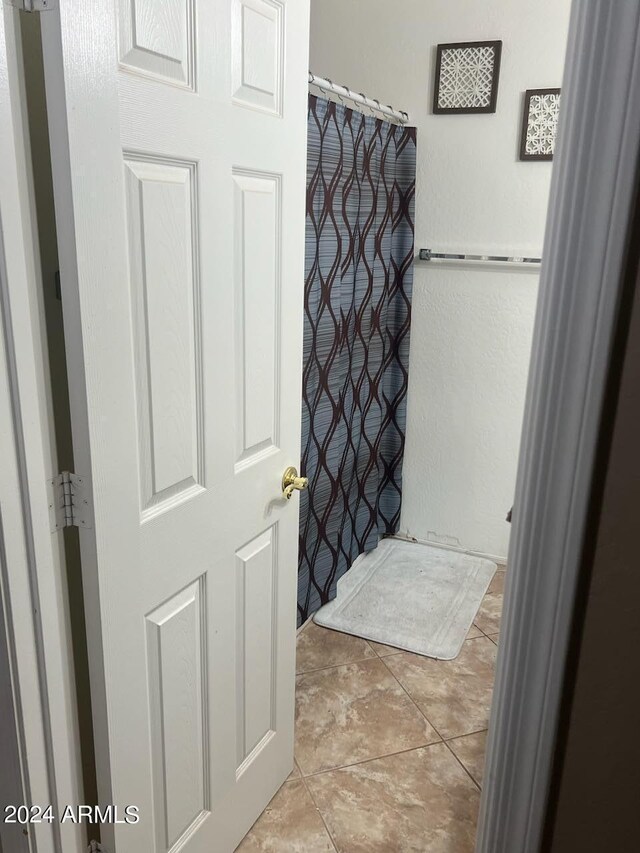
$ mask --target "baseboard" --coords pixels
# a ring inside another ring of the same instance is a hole
[[[506,556],[499,556],[451,545],[444,544],[428,540],[420,539],[398,531],[393,537],[404,540],[417,543],[444,550],[452,551],[456,552],[484,558],[496,563],[500,566],[506,566],[507,559]]]

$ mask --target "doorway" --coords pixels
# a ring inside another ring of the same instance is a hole
[[[320,370],[321,387],[304,395],[303,422],[311,421],[309,497],[302,496],[300,611],[304,616],[324,605],[298,636],[296,769],[245,841],[246,849],[277,849],[278,840],[293,844],[298,831],[306,832],[304,844],[346,849],[438,849],[437,837],[443,834],[453,850],[473,850],[506,578],[519,448],[551,177],[551,114],[559,103],[571,3],[532,6],[516,12],[501,4],[311,3],[306,340],[322,342],[309,359],[322,362],[325,350],[334,364],[337,343],[325,327],[336,321],[328,291],[361,287],[357,255],[367,250],[353,238],[361,224],[352,210],[369,212],[369,197],[352,189],[352,174],[366,183],[376,167],[373,143],[367,151],[371,159],[360,172],[351,135],[367,145],[369,122],[385,140],[389,127],[416,126],[415,194],[404,210],[414,226],[412,281],[400,284],[412,304],[406,410],[391,409],[391,417],[403,433],[399,481],[403,508],[394,527],[381,532],[408,543],[418,552],[433,555],[450,586],[456,557],[493,566],[451,659],[380,639],[363,615],[372,597],[357,604],[350,572],[384,573],[374,524],[354,555],[350,530],[360,508],[353,495],[349,453],[370,437],[357,421],[347,438],[352,442],[344,454],[334,451],[339,397]],[[448,59],[460,70],[465,63],[491,78],[488,58],[499,51],[499,68],[486,93],[487,109],[465,107],[462,81],[447,97],[446,79],[436,77]],[[316,459],[343,488],[347,536],[325,534],[332,511],[314,498],[314,484],[327,504],[334,497],[316,473]],[[386,586],[384,601],[372,602],[378,624],[391,620],[397,637],[408,620],[408,607],[394,609],[393,597],[400,594],[400,582]],[[313,405],[321,407],[323,394],[331,394],[332,410],[313,430]],[[418,609],[423,619],[423,633],[431,629],[433,587]],[[336,615],[342,595],[353,612],[352,631]],[[367,354],[358,360],[352,385],[344,384],[347,400],[367,364]],[[449,112],[435,103],[438,84],[443,96],[457,101]],[[383,252],[369,254],[370,268],[384,264]],[[316,573],[308,565],[308,553],[322,555]],[[336,299],[348,317],[352,302]],[[326,163],[316,151],[327,145]],[[317,269],[319,295],[312,290]]]

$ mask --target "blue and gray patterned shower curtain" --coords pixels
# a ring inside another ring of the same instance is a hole
[[[360,553],[375,548],[381,535],[397,531],[401,506],[414,245],[414,220],[416,129],[397,126],[319,98],[309,96],[308,133],[302,440],[302,470],[309,479],[309,490],[301,494],[298,606],[299,623],[335,596],[336,584]]]

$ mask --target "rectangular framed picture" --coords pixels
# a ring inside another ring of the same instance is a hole
[[[520,143],[520,160],[552,160],[556,141],[561,92],[560,88],[528,89],[525,94]]]
[[[459,114],[492,113],[496,111],[502,40],[441,44],[437,46],[436,68],[433,98],[433,112],[437,114]]]

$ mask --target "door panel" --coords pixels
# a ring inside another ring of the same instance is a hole
[[[237,552],[237,590],[238,668],[237,676],[239,721],[237,741],[238,747],[237,776],[244,772],[276,728],[275,712],[277,656],[274,646],[274,606],[277,594],[275,587],[277,572],[277,528],[271,527]]]
[[[195,22],[195,0],[162,0],[162,4],[154,0],[120,0],[119,7],[120,60],[122,67],[191,89],[194,89],[195,65],[195,43],[196,39]]]
[[[232,58],[233,78],[233,98],[236,103],[281,116],[283,81],[283,33],[284,4],[278,0],[232,0],[233,10],[233,54]]]
[[[209,807],[208,788],[209,763],[206,724],[208,713],[206,642],[206,596],[204,592],[205,579],[201,577],[155,610],[146,617],[147,651],[155,815],[157,849],[170,849],[175,843]]]
[[[71,0],[43,18],[51,125],[77,470],[91,475],[95,516],[92,528],[81,530],[101,797],[106,802],[140,806],[140,824],[108,828],[106,842],[117,851],[232,851],[292,768],[298,503],[282,500],[280,483],[284,468],[299,461],[308,21],[308,0],[200,0],[160,3],[122,0],[108,13]]]
[[[127,203],[127,231],[129,244],[139,443],[141,512],[144,519],[200,491],[204,480],[203,451],[200,285],[198,278],[198,231],[195,163],[143,159],[130,156],[125,157]]]
[[[250,465],[279,448],[279,414],[280,372],[279,366],[280,274],[281,267],[280,176],[234,171],[235,191],[234,196],[235,294],[236,384],[235,395],[238,403],[237,420],[237,436],[238,446],[236,472]]]

